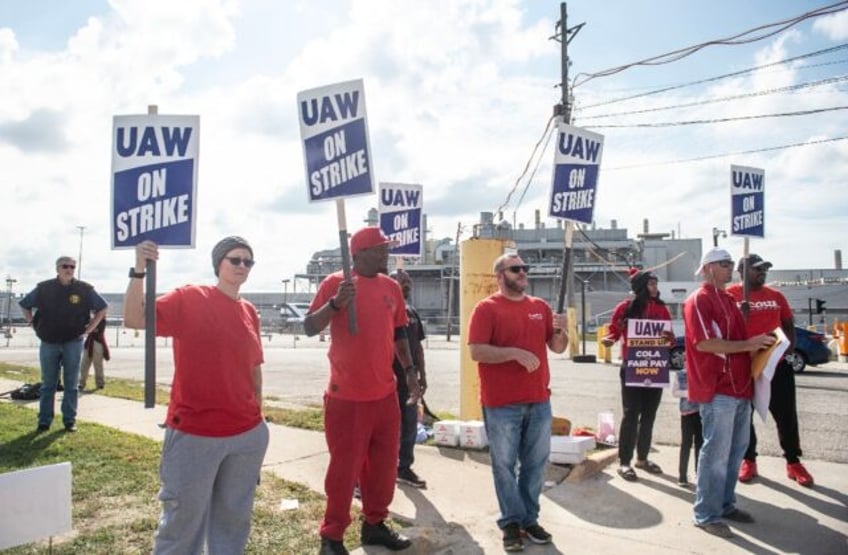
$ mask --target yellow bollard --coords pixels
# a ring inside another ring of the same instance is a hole
[[[597,328],[597,340],[598,358],[606,363],[611,363],[612,351],[612,347],[606,347],[601,340],[608,334],[608,325],[604,324]]]
[[[465,336],[473,309],[477,302],[497,291],[498,287],[492,271],[493,262],[508,249],[515,249],[515,243],[509,240],[473,238],[460,243],[460,335]],[[471,358],[468,346],[464,337],[460,344],[460,420],[482,420],[482,409],[480,403],[480,387],[476,364]]]

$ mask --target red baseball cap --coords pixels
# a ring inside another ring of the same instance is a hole
[[[389,245],[390,247],[396,245],[396,242],[390,240],[384,235],[379,227],[375,226],[370,226],[361,229],[353,234],[350,240],[350,247],[351,255],[355,255],[363,250],[381,245]]]

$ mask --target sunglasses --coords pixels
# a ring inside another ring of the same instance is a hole
[[[522,270],[525,274],[529,273],[530,265],[513,265],[504,268],[514,274],[519,274]]]
[[[716,263],[723,268],[732,268],[734,264],[733,261],[725,260],[723,260]]]
[[[70,264],[62,264],[59,266],[63,269],[69,269],[74,270],[76,267],[76,265]]]
[[[234,266],[238,266],[242,264],[249,269],[253,267],[255,263],[255,260],[250,258],[232,257],[225,257],[230,264]]]

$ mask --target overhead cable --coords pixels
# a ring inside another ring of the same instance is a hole
[[[759,26],[727,38],[709,41],[701,43],[649,58],[590,74],[582,73],[575,76],[572,82],[572,90],[596,78],[615,74],[636,66],[646,66],[661,65],[677,61],[695,53],[709,46],[718,45],[735,45],[752,43],[775,35],[799,23],[808,19],[836,13],[848,8],[848,0],[844,0],[828,6],[821,7],[791,18]]]
[[[651,162],[606,168],[603,168],[605,172],[639,168],[663,166],[702,161],[714,159],[745,155],[793,148],[797,148],[840,141],[848,139],[848,136],[842,136],[833,138],[810,141],[757,149],[728,153],[717,154],[677,160],[667,161]]]

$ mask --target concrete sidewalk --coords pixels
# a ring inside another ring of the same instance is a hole
[[[660,445],[650,457],[667,471],[655,477],[641,472],[639,482],[626,482],[617,476],[613,464],[580,481],[567,480],[548,488],[543,494],[540,523],[554,535],[554,544],[546,546],[527,545],[524,552],[540,554],[577,553],[677,554],[780,553],[827,554],[848,553],[848,465],[820,461],[804,460],[817,483],[813,489],[802,488],[786,478],[782,459],[761,456],[758,460],[761,477],[751,485],[740,484],[737,490],[740,507],[753,513],[757,523],[732,526],[738,537],[726,541],[709,535],[691,525],[694,491],[676,486],[677,447]],[[403,531],[414,540],[414,547],[404,553],[465,555],[503,552],[495,523],[498,513],[487,453],[455,449],[417,446],[415,469],[429,484],[425,491],[399,485],[390,511],[398,518],[414,524]],[[271,438],[264,468],[289,481],[302,483],[321,493],[328,456],[323,434],[270,424]],[[78,420],[98,423],[161,441],[164,416],[165,408],[144,409],[141,403],[85,393],[80,399]],[[0,379],[0,391],[7,391],[21,384]],[[359,548],[355,553],[389,553],[381,548]],[[602,459],[614,459],[614,455],[600,454]]]

